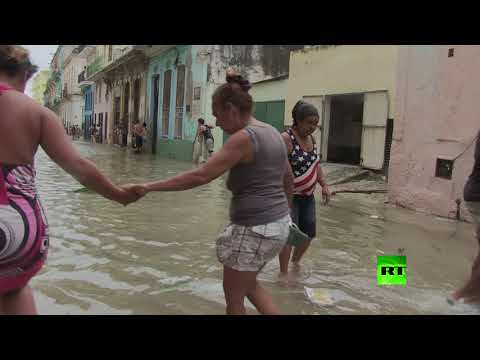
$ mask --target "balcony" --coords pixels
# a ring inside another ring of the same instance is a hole
[[[100,71],[104,66],[104,62],[102,57],[96,57],[96,58],[92,63],[87,66],[86,75],[86,77],[87,79],[94,75],[96,73]]]
[[[144,52],[144,54],[148,57],[152,57],[158,55],[171,49],[177,46],[178,45],[134,45],[132,49],[137,50]]]

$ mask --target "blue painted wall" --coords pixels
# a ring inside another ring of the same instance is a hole
[[[84,120],[83,118],[84,134],[85,140],[90,140],[91,136],[90,127],[93,121],[94,107],[93,94],[93,90],[91,85],[87,85],[84,90]]]

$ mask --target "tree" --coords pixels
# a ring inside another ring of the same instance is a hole
[[[43,97],[46,87],[46,85],[50,75],[50,71],[48,70],[43,70],[38,73],[34,78],[32,84],[32,97],[38,102],[43,105]]]

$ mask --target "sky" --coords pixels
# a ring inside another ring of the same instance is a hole
[[[40,70],[45,70],[49,68],[50,62],[58,46],[59,45],[22,45],[30,51],[30,57],[32,63],[39,66]],[[30,96],[32,96],[31,91],[32,80],[30,80],[27,86],[26,93]]]

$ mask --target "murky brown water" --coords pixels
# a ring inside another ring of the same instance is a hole
[[[41,150],[37,157],[38,185],[50,224],[51,248],[48,262],[41,274],[32,281],[40,312],[44,314],[224,314],[224,301],[221,280],[221,267],[215,256],[215,237],[227,222],[229,193],[225,188],[224,178],[196,190],[174,193],[155,193],[128,207],[123,207],[90,193],[74,193],[81,186],[52,162]],[[260,277],[286,314],[456,314],[479,313],[477,309],[466,305],[448,306],[444,297],[465,280],[477,249],[472,236],[472,225],[440,219],[386,206],[382,195],[337,195],[327,208],[318,203],[318,235],[306,256],[304,266],[294,282],[286,285],[277,281],[278,261],[271,262]],[[79,150],[91,159],[116,182],[123,183],[163,178],[191,168],[191,164],[156,158],[149,155],[134,155],[119,149],[101,145],[95,146],[77,143]],[[408,287],[385,288],[376,286],[376,255],[396,255],[398,248],[404,248],[408,263]],[[327,289],[336,303],[329,306],[319,306],[310,302],[305,295],[305,287]],[[248,304],[249,312],[254,313],[253,308]]]

